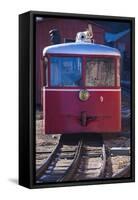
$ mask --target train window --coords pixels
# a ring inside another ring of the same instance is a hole
[[[117,61],[117,78],[116,76],[117,81],[115,82],[117,82],[117,86],[120,87],[120,58],[118,58]]]
[[[97,87],[96,86],[106,87],[115,86],[115,63],[114,59],[110,58],[89,58],[91,59],[87,59],[86,64],[86,86],[93,86]]]
[[[47,88],[48,86],[48,61],[47,57],[44,57],[43,64],[43,86],[44,84]]]
[[[51,57],[50,62],[50,75],[51,81],[50,79],[51,85],[52,86],[67,87],[71,86],[71,87],[75,86],[79,86],[81,84],[82,74],[82,59],[79,57]]]

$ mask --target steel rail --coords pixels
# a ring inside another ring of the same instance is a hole
[[[57,144],[53,150],[48,157],[46,161],[36,172],[36,180],[39,179],[48,168],[54,157],[56,153],[59,149],[61,145],[62,135],[61,136]]]
[[[112,178],[128,177],[127,176],[129,175],[130,171],[130,164],[127,165],[122,169],[118,172],[113,175]]]
[[[102,156],[103,164],[102,162],[101,172],[99,176],[101,178],[103,178],[105,175],[106,164],[107,158],[105,145],[103,143],[102,152]]]
[[[73,160],[71,164],[67,170],[66,171],[64,175],[63,174],[63,178],[62,176],[58,181],[62,182],[63,181],[67,181],[71,180],[76,171],[78,167],[81,155],[83,143],[83,139],[81,139],[78,144],[78,146]]]

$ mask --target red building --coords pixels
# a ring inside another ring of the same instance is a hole
[[[36,23],[36,105],[39,107],[41,107],[42,103],[42,89],[43,85],[42,62],[42,52],[44,48],[45,47],[51,45],[49,31],[53,29],[58,29],[59,32],[61,37],[61,43],[64,43],[65,39],[69,39],[74,40],[76,37],[77,32],[81,32],[86,30],[88,26],[88,24],[91,24],[92,26],[94,37],[94,42],[100,44],[104,44],[105,39],[104,38],[105,32],[104,28],[100,25],[96,24],[89,20],[68,19],[56,18],[45,18],[47,19],[41,18],[37,18]]]

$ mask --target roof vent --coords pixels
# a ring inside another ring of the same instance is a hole
[[[87,27],[86,31],[82,32],[78,32],[76,36],[76,42],[86,42],[90,43],[94,40],[92,39],[93,37],[92,25],[90,24],[88,24],[88,29]]]
[[[91,42],[91,39],[87,36],[87,32],[78,32],[76,36],[76,42]]]

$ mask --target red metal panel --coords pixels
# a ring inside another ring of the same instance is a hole
[[[121,130],[121,109],[120,111],[121,105],[121,96],[119,91],[90,91],[90,98],[86,102],[82,102],[79,98],[79,91],[44,91],[44,105],[45,103],[44,111],[46,115],[44,119],[45,121],[45,134],[52,134],[63,133],[61,134],[69,133],[92,132],[117,132]],[[87,126],[82,126],[80,121],[81,117],[81,112],[86,112],[87,117],[95,117],[95,119],[88,121]],[[103,101],[101,101],[101,96],[103,97]]]

